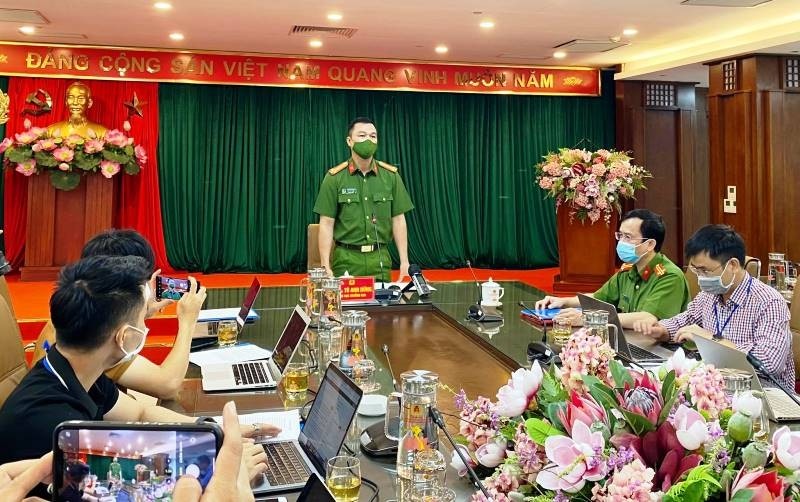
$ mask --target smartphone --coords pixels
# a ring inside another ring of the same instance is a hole
[[[204,490],[214,471],[217,454],[221,446],[223,435],[219,426],[213,423],[193,424],[138,424],[117,422],[68,421],[60,424],[54,431],[53,502],[70,502],[88,495],[100,501],[137,500],[147,497],[157,501],[173,492],[176,481],[183,475],[195,476]]]
[[[179,300],[184,294],[190,290],[190,282],[186,279],[182,279],[165,276],[156,276],[156,298],[159,300],[164,299]],[[198,289],[200,286],[199,282],[197,282]]]

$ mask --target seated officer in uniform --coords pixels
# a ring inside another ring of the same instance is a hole
[[[400,282],[408,276],[407,228],[404,214],[414,208],[397,168],[373,158],[378,145],[376,126],[370,119],[361,117],[353,120],[349,126],[346,141],[351,150],[351,158],[328,171],[323,181],[313,211],[320,215],[319,250],[322,264],[332,275],[341,276],[346,272],[354,276],[374,276],[381,281],[390,281],[391,260],[388,250],[388,243],[394,238],[400,258]],[[336,245],[331,261],[331,251],[334,241]]]
[[[659,319],[669,318],[683,311],[689,302],[689,292],[683,271],[660,252],[665,236],[665,226],[660,215],[645,209],[636,209],[625,214],[615,235],[617,240],[617,254],[624,263],[621,269],[591,296],[615,305],[620,313],[620,320],[623,328],[632,328],[636,321],[654,316]],[[558,317],[571,319],[574,325],[581,325],[581,313],[573,308],[580,305],[576,296],[566,298],[547,296],[536,304],[536,309],[574,307],[562,311]]]

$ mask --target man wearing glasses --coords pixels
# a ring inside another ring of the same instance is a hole
[[[783,297],[774,289],[748,274],[743,265],[745,260],[745,245],[743,239],[730,227],[723,225],[707,225],[698,230],[686,243],[685,254],[689,261],[689,267],[697,276],[701,292],[690,302],[686,311],[671,318],[659,321],[653,317],[637,321],[634,325],[635,330],[663,341],[681,341],[697,336],[717,339],[726,344],[734,346],[743,352],[750,353],[764,363],[766,369],[789,388],[794,388],[795,371],[792,353],[792,340],[789,327],[790,313]]]
[[[615,235],[617,242],[617,253],[624,266],[591,296],[616,306],[623,328],[632,328],[637,320],[665,319],[676,315],[685,309],[689,300],[689,290],[682,270],[660,252],[665,236],[665,226],[660,215],[645,209],[636,209],[625,214]],[[581,313],[575,309],[579,304],[578,296],[568,297],[547,296],[535,304],[537,309],[552,308],[565,308],[556,318],[571,319],[573,326],[582,324]]]

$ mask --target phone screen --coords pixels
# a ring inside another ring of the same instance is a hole
[[[183,294],[189,291],[190,285],[189,281],[186,279],[181,279],[164,276],[158,276],[156,280],[156,294],[159,299],[164,299],[179,300]]]
[[[61,429],[57,437],[56,461],[53,479],[54,487],[54,500],[58,502],[70,502],[84,499],[84,495],[107,501],[161,500],[169,499],[177,480],[184,475],[195,476],[203,489],[208,485],[215,468],[219,436],[208,430],[152,430],[83,428]]]

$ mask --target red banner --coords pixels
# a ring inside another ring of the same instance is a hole
[[[349,278],[341,277],[341,299],[342,303],[359,303],[371,301],[375,299],[375,281],[374,277],[355,277]]]
[[[0,74],[7,75],[116,80],[132,80],[296,87],[313,87],[382,90],[395,90],[550,95],[596,96],[600,94],[600,70],[590,68],[471,65],[439,63],[377,61],[194,52],[73,46],[27,45],[3,43],[0,47]]]

